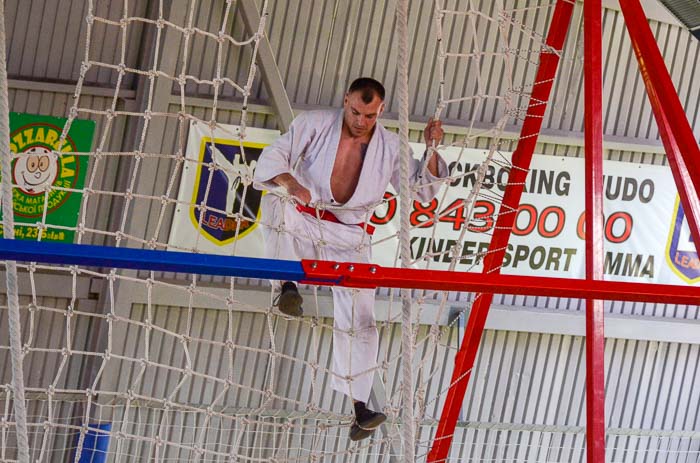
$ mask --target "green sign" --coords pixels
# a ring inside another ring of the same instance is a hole
[[[12,166],[13,188],[13,205],[15,224],[15,238],[20,239],[37,240],[39,232],[37,225],[42,223],[44,212],[46,208],[46,226],[42,233],[42,240],[50,241],[73,242],[79,215],[83,189],[89,161],[88,156],[74,154],[91,151],[95,125],[94,121],[74,119],[69,131],[61,146],[61,135],[66,119],[62,118],[16,113],[10,113],[10,147],[12,152],[22,154],[13,158]],[[52,225],[71,228],[67,229],[52,227]],[[62,153],[58,156],[53,155],[52,151]],[[20,224],[34,224],[29,226]]]

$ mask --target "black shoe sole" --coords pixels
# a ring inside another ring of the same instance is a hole
[[[379,413],[368,420],[361,422],[357,422],[358,427],[364,430],[368,431],[372,431],[378,427],[387,420],[387,416],[383,414]]]
[[[373,434],[374,430],[370,430],[364,429],[355,423],[351,427],[349,436],[350,440],[356,442],[365,439],[369,437]]]
[[[291,316],[298,317],[303,315],[303,310],[301,306],[303,301],[302,296],[296,291],[292,290],[283,292],[279,297],[278,303],[278,307],[281,313]]]

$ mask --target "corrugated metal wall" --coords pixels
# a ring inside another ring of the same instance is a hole
[[[545,426],[584,426],[584,345],[582,337],[550,333],[551,327],[543,326],[540,333],[489,330],[484,335],[452,456],[473,461],[584,461],[584,440],[580,431],[550,431]],[[296,109],[337,107],[348,83],[358,75],[372,75],[384,81],[389,94],[387,124],[395,118],[396,54],[393,46],[395,1],[351,2],[340,0],[270,0],[268,33],[287,94]],[[86,0],[7,0],[6,13],[11,111],[66,116],[85,52]],[[607,425],[614,429],[699,431],[698,344],[610,338],[606,344]],[[619,11],[607,9],[604,14],[605,71],[605,133],[611,143],[605,156],[612,160],[661,165],[667,161],[659,149],[658,134]],[[349,413],[348,401],[330,391],[323,380],[313,389],[306,369],[297,367],[303,359],[329,366],[330,334],[326,329],[316,340],[305,323],[274,321],[276,348],[291,358],[276,364],[274,390],[293,401],[276,401],[274,409],[298,410],[309,400],[337,413]],[[553,95],[554,105],[546,113],[543,134],[564,140],[558,143],[542,141],[536,151],[554,156],[583,156],[582,9],[578,1]],[[426,120],[434,111],[437,99],[436,46],[430,2],[413,1],[409,21],[413,42],[409,65],[412,121]],[[695,134],[700,138],[700,44],[680,26],[650,21]],[[25,359],[28,385],[45,388],[54,381],[59,353],[38,350],[66,345],[65,311],[71,298],[43,295],[37,303],[59,311],[37,311],[31,345],[36,350]],[[123,50],[127,67],[147,69],[152,60],[154,26],[134,22],[123,38],[118,28],[95,24],[89,52],[91,60],[116,64]],[[698,439],[614,435],[608,441],[610,461],[700,462]],[[225,311],[201,308],[190,311],[180,306],[153,306],[154,323],[180,334],[190,319],[190,334],[200,340],[223,339],[228,316]],[[175,371],[153,367],[134,385],[141,364],[121,361],[111,364],[114,391],[125,392],[130,389],[161,399],[182,379]],[[100,110],[111,106],[118,73],[95,65],[87,74],[80,107]],[[233,372],[242,386],[263,390],[272,369],[268,353],[236,351]],[[605,307],[612,314],[697,321],[698,307],[610,302]],[[232,340],[237,345],[268,349],[270,340],[264,313],[236,312]],[[122,202],[97,194],[87,209],[86,227],[113,233],[119,229]],[[99,163],[94,189],[125,192],[130,175],[131,160],[109,156]],[[172,210],[167,209],[159,226],[160,206],[153,201],[137,202],[140,236],[167,243]],[[212,40],[194,37],[186,72],[206,80],[215,76],[216,55]],[[140,133],[140,118],[117,118],[106,135],[105,151],[131,151]],[[228,373],[225,349],[202,342],[191,352],[196,370],[222,379]],[[506,306],[580,312],[582,301],[542,297],[498,296],[494,303]],[[161,196],[175,172],[173,159],[160,158],[147,169],[140,193]],[[150,357],[154,362],[183,367],[183,353],[175,337],[161,333],[152,335]],[[427,364],[442,370],[426,384],[428,396],[448,386],[454,350],[443,347],[427,354]],[[259,81],[254,87],[248,123],[254,127],[277,128],[266,90]],[[211,86],[187,83],[185,112],[204,120],[211,118]],[[118,95],[118,109],[141,110],[147,80],[127,73]],[[193,25],[215,32],[221,28],[224,0],[197,1]],[[210,404],[217,388],[197,377],[176,393],[177,401],[187,404]],[[251,52],[228,46],[224,54],[224,74],[238,82],[246,78]],[[143,357],[143,328],[124,324],[118,328],[119,351],[133,358]],[[148,132],[149,141],[158,153],[174,153],[180,133],[176,122],[168,120],[161,131]],[[240,119],[240,95],[227,85],[220,95],[217,121],[236,124]],[[168,432],[193,443],[203,415],[182,413],[169,424]],[[145,435],[155,436],[164,416],[157,410],[146,410],[125,420]],[[212,431],[205,442],[226,452],[237,431],[223,420],[209,424]],[[74,345],[87,350],[98,343],[90,320],[79,317],[70,334]],[[56,386],[73,388],[88,376],[83,359],[72,357]],[[226,395],[225,405],[235,408],[258,408],[262,394],[243,389]],[[0,376],[4,384],[10,383],[5,310],[0,311]],[[347,448],[345,428],[330,428],[319,447],[338,452]],[[398,353],[399,327],[391,324],[382,328],[382,355]],[[128,1],[128,15],[156,17],[159,1]],[[116,21],[123,15],[124,1],[96,2],[96,14]],[[134,461],[156,451],[149,443],[126,441],[122,452]],[[475,83],[468,69],[448,68],[452,88],[468,88]],[[370,448],[339,457],[334,461],[380,461],[381,448]],[[102,404],[95,408],[97,415],[117,422],[124,414],[123,404]],[[395,396],[400,377],[394,363],[384,376],[388,395]],[[59,405],[67,421],[81,415],[82,398]],[[469,106],[451,106],[446,117],[453,126],[470,114]],[[50,433],[50,448],[71,448],[73,436]],[[82,292],[77,303],[96,311],[106,302]],[[446,33],[456,41],[466,29],[459,19],[447,24]],[[86,232],[83,243],[111,243],[113,238],[98,232]],[[37,424],[47,416],[46,404],[38,399],[31,413]],[[502,74],[488,74],[488,86],[497,92],[505,87]],[[544,11],[524,17],[526,24],[545,24],[549,15]],[[239,14],[228,21],[237,39],[245,36]],[[133,320],[144,320],[143,305],[123,306]],[[162,103],[171,113],[180,110],[177,85],[171,99]],[[497,110],[490,108],[477,116],[480,123],[493,122]],[[181,43],[161,44],[162,54],[181,53]],[[64,461],[68,454],[53,449],[45,460]],[[452,295],[455,306],[467,306],[471,295]],[[425,426],[419,438],[428,446],[434,427]],[[223,278],[203,277],[200,284],[227,285]],[[427,418],[438,417],[440,401],[428,405]],[[186,275],[156,274],[156,279],[187,280]],[[299,459],[312,444],[298,437]],[[255,433],[247,432],[240,446],[254,445]],[[105,119],[96,116],[98,138],[105,132]],[[456,328],[450,329],[444,343],[456,345]],[[533,65],[517,70],[523,80],[534,72]],[[173,452],[172,459],[194,458],[188,451]],[[488,10],[493,2],[478,0],[471,3]],[[467,0],[445,2],[456,9],[467,4]],[[490,140],[480,139],[475,147],[487,147]],[[484,26],[484,39],[496,33]],[[501,148],[512,151],[514,144],[506,142]],[[35,432],[39,443],[45,433]],[[25,317],[29,301],[25,292]]]
[[[161,400],[193,409],[169,412],[166,440],[180,441],[179,433],[190,433],[182,442],[198,442],[201,426],[206,426],[209,444],[228,450],[243,425],[242,413],[263,406],[267,390],[279,398],[264,407],[265,414],[283,420],[288,412],[302,419],[309,404],[334,413],[346,415],[351,407],[347,399],[331,390],[324,369],[330,368],[330,329],[279,319],[269,319],[267,314],[232,312],[216,309],[194,309],[156,305],[149,309],[153,330],[147,333],[147,306],[134,304],[127,318],[134,322],[115,324],[111,354],[116,358],[106,364],[116,384],[99,383],[97,389],[115,391],[92,407],[93,422],[128,420],[125,433],[140,435],[139,426],[152,427],[151,438],[162,420]],[[466,400],[453,456],[475,454],[485,461],[534,461],[584,461],[582,428],[585,424],[585,345],[583,337],[486,330]],[[610,435],[612,461],[642,461],[627,445],[650,437],[636,434],[640,430],[671,431],[696,431],[700,425],[700,383],[697,377],[700,345],[608,339],[606,345],[607,426],[621,435]],[[92,319],[86,316],[75,317],[68,344],[63,314],[38,309],[31,341],[25,327],[25,338],[31,347],[61,349],[71,344],[76,351],[83,350]],[[451,374],[451,354],[458,343],[455,327],[441,341],[452,348],[418,350],[418,355],[425,366],[424,379],[436,370],[437,376],[424,382],[426,398],[435,398]],[[399,380],[400,327],[396,324],[381,325],[380,359],[388,359],[388,368],[382,374],[389,397],[398,397]],[[662,444],[644,453],[645,461],[697,461],[699,440],[665,437],[675,452],[665,452]],[[44,376],[60,361],[61,353],[36,350],[24,362],[29,374],[27,387],[46,387]],[[53,384],[58,388],[76,388],[82,358],[71,354],[65,372]],[[152,449],[148,443],[125,438],[125,454],[142,461]],[[35,424],[48,417],[46,400],[36,400],[30,417]],[[68,402],[55,401],[55,412],[68,412],[60,421],[80,416]],[[442,402],[430,400],[424,411],[426,420],[439,418]],[[345,431],[336,418],[330,421],[341,449],[347,448]],[[209,406],[234,416],[204,422]],[[39,299],[38,307],[66,307],[69,300]],[[130,395],[153,398],[151,407],[137,399],[125,406]],[[183,458],[185,449],[167,448],[169,456]],[[269,351],[268,323],[274,334],[274,351]],[[314,433],[312,426],[301,439],[312,440]],[[229,334],[237,347],[230,349],[225,346]],[[180,335],[189,336],[186,354]],[[7,346],[3,341],[0,353],[7,360]],[[223,391],[227,379],[237,386]],[[193,376],[184,374],[190,360]],[[218,426],[225,436],[213,437]],[[315,376],[313,364],[322,367]],[[544,457],[558,451],[557,458]],[[306,417],[314,424],[314,413]],[[147,366],[138,359],[149,358]],[[65,438],[61,432],[51,438]],[[5,384],[10,379],[4,370]],[[37,431],[36,439],[45,438]]]

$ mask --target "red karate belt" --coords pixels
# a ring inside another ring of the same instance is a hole
[[[318,210],[315,208],[307,206],[297,203],[296,206],[297,211],[308,214],[314,217],[330,222],[353,226],[358,226],[362,228],[368,235],[373,235],[375,231],[375,227],[368,223],[346,224],[342,222],[331,212],[327,210]]]

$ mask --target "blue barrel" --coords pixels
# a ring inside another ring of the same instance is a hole
[[[89,424],[83,442],[82,450],[79,463],[102,463],[106,462],[107,458],[109,444],[109,440],[112,423],[100,423],[98,424]],[[76,438],[76,448],[80,437],[79,434]]]

